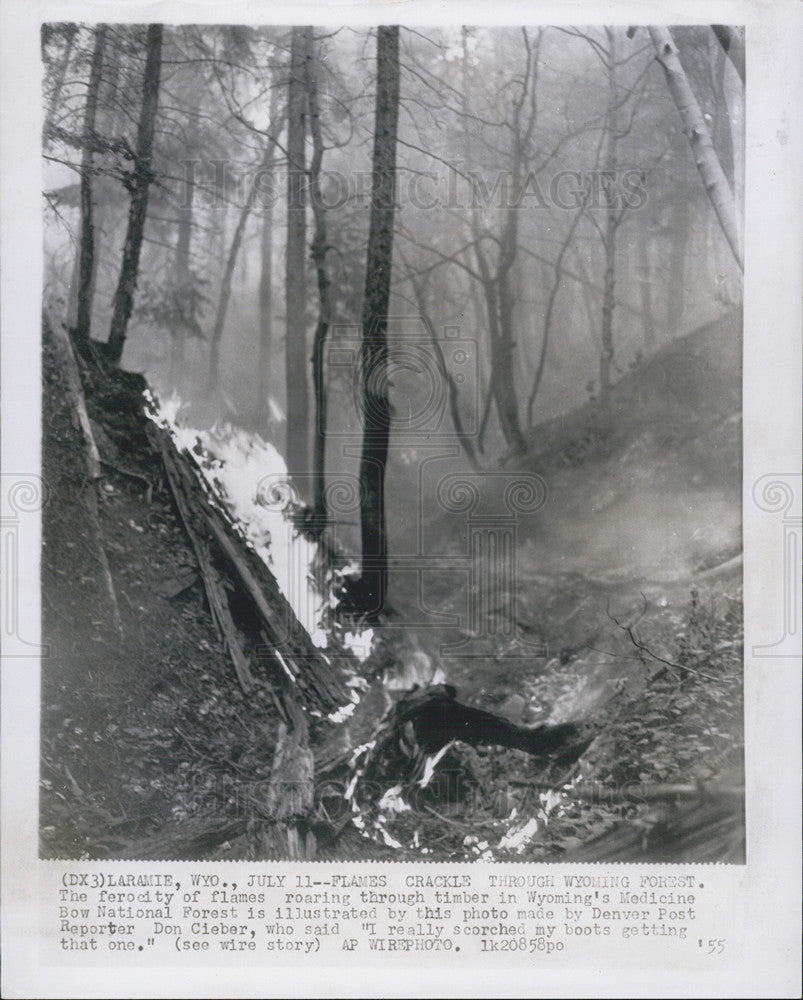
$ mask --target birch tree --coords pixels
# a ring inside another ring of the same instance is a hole
[[[658,60],[664,72],[668,88],[683,122],[685,133],[689,141],[694,161],[703,183],[704,188],[718,219],[724,235],[739,267],[743,269],[742,253],[738,233],[734,197],[716,153],[711,136],[691,85],[681,63],[677,47],[668,28],[662,27],[649,27],[649,33],[656,50]]]

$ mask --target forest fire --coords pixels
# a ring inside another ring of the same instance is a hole
[[[57,656],[43,667],[43,843],[52,855],[67,850],[73,821],[86,851],[134,856],[395,857],[447,860],[555,860],[584,851],[665,861],[685,851],[701,860],[742,859],[741,334],[743,42],[737,29],[447,25],[418,32],[394,25],[326,31],[309,25],[63,24],[43,27],[46,290],[43,314],[45,471],[59,486],[44,517],[43,597]],[[84,785],[139,820],[130,826],[98,823]]]

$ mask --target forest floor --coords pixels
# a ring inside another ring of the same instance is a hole
[[[741,528],[741,444],[739,336],[724,322],[683,339],[622,380],[613,396],[609,432],[603,432],[593,403],[541,428],[524,466],[546,481],[549,500],[530,531],[520,533],[514,585],[504,594],[506,620],[516,621],[516,643],[489,627],[476,656],[440,654],[440,647],[468,637],[456,629],[428,630],[425,649],[465,700],[526,725],[594,718],[601,732],[572,773],[550,774],[520,751],[462,748],[452,761],[468,775],[473,797],[432,795],[415,811],[385,810],[382,837],[347,836],[321,857],[557,859],[613,827],[624,816],[657,822],[652,805],[616,798],[624,786],[742,779]],[[117,634],[99,567],[96,534],[87,516],[85,456],[51,344],[43,344],[43,468],[51,493],[43,518],[43,639],[51,645],[42,672],[41,852],[44,857],[135,857],[164,829],[233,823],[230,838],[197,845],[198,857],[258,857],[247,830],[270,772],[277,723],[268,674],[255,671],[255,691],[244,696],[210,620],[192,555],[152,454],[135,441],[117,468],[104,466],[97,512],[125,640]],[[468,596],[446,577],[427,596],[431,607],[459,613]],[[399,617],[412,610],[413,597],[398,580],[392,596]],[[89,397],[90,416],[102,422],[103,400]]]

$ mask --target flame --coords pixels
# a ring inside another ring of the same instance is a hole
[[[274,575],[280,589],[313,642],[318,648],[325,648],[329,641],[324,619],[327,606],[334,606],[332,595],[320,593],[313,582],[312,569],[318,549],[318,544],[297,532],[281,505],[260,503],[260,493],[266,482],[286,482],[288,478],[286,464],[277,449],[259,435],[224,422],[215,424],[209,431],[192,428],[181,417],[185,405],[175,392],[165,400],[157,400],[147,392],[156,422],[168,429],[180,450],[186,450],[195,460],[202,475],[243,531],[247,539]],[[370,654],[373,637],[372,629],[359,632],[346,632],[341,640],[361,662]]]

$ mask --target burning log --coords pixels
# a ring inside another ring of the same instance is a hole
[[[161,456],[170,489],[195,548],[201,572],[214,596],[209,603],[216,607],[218,590],[203,554],[205,545],[225,565],[229,579],[254,615],[257,623],[256,633],[265,632],[269,649],[281,672],[289,676],[305,708],[319,714],[328,715],[351,700],[337,663],[329,661],[313,644],[268,568],[240,534],[203,485],[196,470],[194,461],[185,453],[178,453],[169,432],[152,424],[147,430],[153,446]],[[224,629],[232,657],[240,658],[233,640],[229,643],[230,630]],[[221,621],[229,625],[224,611]]]

